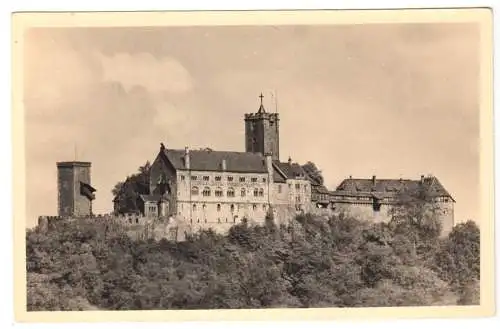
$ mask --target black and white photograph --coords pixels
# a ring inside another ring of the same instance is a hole
[[[293,21],[277,10],[275,24],[268,13],[245,13],[253,19],[239,21],[227,12],[229,24],[215,24],[214,14],[206,22],[176,24],[166,16],[142,23],[109,25],[120,12],[89,25],[88,13],[64,17],[68,25],[26,24],[19,36],[20,97],[23,138],[18,151],[24,153],[21,190],[25,218],[19,218],[22,267],[17,278],[25,288],[24,308],[28,315],[36,312],[297,309],[345,309],[425,307],[483,307],[491,298],[482,295],[485,275],[491,277],[492,262],[483,274],[483,230],[493,226],[492,190],[484,184],[493,173],[483,155],[490,151],[492,136],[487,119],[493,114],[489,105],[488,56],[491,12],[478,10],[469,18],[458,8],[455,15],[443,10],[443,19],[348,21],[344,19]]]

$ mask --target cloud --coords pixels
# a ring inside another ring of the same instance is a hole
[[[104,71],[103,79],[106,81],[115,81],[121,83],[126,89],[130,89],[136,86],[142,86],[151,92],[155,92],[164,91],[175,94],[188,92],[192,87],[193,82],[188,71],[184,68],[180,62],[172,58],[166,57],[157,58],[149,53],[141,53],[137,54],[119,53],[110,57],[100,56]]]

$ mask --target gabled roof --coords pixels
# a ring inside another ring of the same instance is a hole
[[[285,174],[285,175],[287,179],[295,179],[299,177],[309,178],[308,177],[308,175],[300,165],[296,163],[284,162],[280,162],[276,160],[272,162]]]
[[[335,191],[331,192],[332,195],[345,196],[371,196],[377,198],[390,197],[404,191],[415,191],[420,188],[424,187],[429,195],[435,197],[444,196],[452,198],[452,197],[439,181],[436,177],[422,177],[422,180],[394,179],[355,179],[351,178],[343,180],[336,189]]]
[[[189,150],[190,164],[190,169],[200,171],[213,171],[222,172],[222,165],[225,160],[226,170],[228,172],[243,173],[267,173],[266,159],[261,153],[240,152],[216,151],[212,150]],[[186,170],[185,161],[185,150],[164,149],[164,154],[176,170]]]

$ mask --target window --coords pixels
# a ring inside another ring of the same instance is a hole
[[[199,193],[199,189],[197,188],[199,187],[193,186],[191,190],[191,194],[194,196],[197,196]]]
[[[184,175],[180,175],[180,180],[183,181],[185,180],[185,176]]]
[[[219,204],[217,204],[217,211],[219,211],[220,213],[221,209],[221,205]]]
[[[256,211],[257,207],[257,205],[255,204],[253,204],[253,211]]]
[[[297,190],[301,189],[300,188],[300,184],[299,183],[295,184],[296,191]]]
[[[271,120],[270,123],[271,128],[274,124],[274,121]]]
[[[257,182],[257,178],[256,177],[252,177],[251,180],[251,182]]]
[[[203,180],[205,181],[209,181],[209,176],[203,176]]]
[[[228,188],[227,192],[227,196],[230,197],[235,197],[235,192],[233,188]]]
[[[233,213],[235,208],[233,204],[231,204],[230,209],[231,213]]]
[[[263,178],[262,180],[265,184],[266,182],[266,178]]]
[[[215,191],[215,196],[217,197],[221,197],[223,196],[223,192],[221,188],[217,188]]]
[[[254,197],[258,197],[259,191],[257,188],[255,188],[253,193]]]
[[[204,212],[206,209],[206,204],[203,204],[202,208]]]
[[[241,197],[245,197],[246,196],[246,192],[245,188],[242,188],[241,191]]]
[[[280,185],[282,184],[278,185],[278,193],[282,193],[282,185]]]
[[[301,202],[301,198],[302,197],[298,196],[296,198],[296,203],[300,203]]]
[[[259,197],[263,197],[264,193],[264,192],[263,188],[260,188],[258,192],[258,195]]]
[[[263,204],[263,207],[262,205],[264,212],[267,208],[266,204]]]
[[[203,196],[208,197],[211,195],[211,191],[209,187],[205,187],[203,190]]]
[[[216,176],[215,179],[215,181],[221,181],[221,176]]]
[[[245,182],[245,177],[240,177],[239,180],[241,182]]]
[[[193,204],[192,209],[193,207],[193,211],[196,211],[197,207],[196,204]]]
[[[191,180],[197,180],[197,176],[193,175],[192,177],[191,175]]]
[[[233,181],[233,177],[232,176],[228,176],[227,179],[230,183],[231,182]]]

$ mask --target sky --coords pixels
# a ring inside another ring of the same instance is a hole
[[[92,184],[97,190],[93,208],[97,214],[112,211],[112,187],[146,162],[155,160],[161,141],[169,148],[208,147],[217,150],[244,151],[244,114],[257,111],[262,91],[266,110],[280,112],[280,156],[284,162],[290,156],[294,162],[313,161],[322,170],[327,188],[333,189],[345,178],[351,175],[356,178],[398,178],[419,179],[422,174],[436,176],[456,200],[455,221],[479,220],[479,27],[473,24],[437,23],[404,24],[296,26],[80,28],[41,28],[27,30],[24,42],[24,100],[26,143],[26,178],[27,226],[35,225],[38,215],[57,215],[57,161],[92,161]]]

